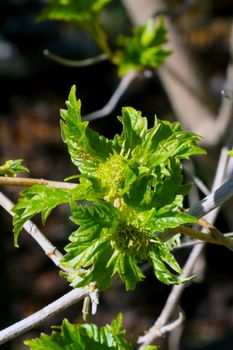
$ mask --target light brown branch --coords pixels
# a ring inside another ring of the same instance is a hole
[[[77,184],[65,182],[61,182],[53,181],[42,179],[28,178],[10,177],[4,176],[0,176],[0,185],[11,186],[30,186],[38,184],[43,184],[48,186],[49,187],[55,188],[74,189],[77,185]]]

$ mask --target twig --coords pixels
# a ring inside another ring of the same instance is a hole
[[[207,228],[213,237],[217,240],[219,244],[221,244],[225,246],[229,249],[233,251],[233,241],[232,239],[225,236],[219,231],[216,227],[205,220],[204,219],[200,219],[198,222],[203,224],[203,227]]]
[[[180,226],[176,228],[170,230],[173,235],[177,234],[175,233],[180,233],[186,236],[200,240],[206,243],[219,244],[221,244],[226,245],[221,241],[223,240],[219,240],[217,235],[213,235],[211,230],[211,233],[204,233],[200,231],[196,230],[193,229],[187,226]],[[232,243],[233,245],[233,240]]]
[[[183,163],[183,168],[184,170],[192,180],[197,187],[201,192],[207,196],[210,192],[206,185],[203,182],[200,178],[195,175],[188,165],[184,164]]]
[[[180,244],[180,245],[174,247],[174,248],[172,249],[177,250],[185,248],[192,247],[196,245],[202,244],[204,242],[200,240],[190,240],[189,242],[185,242]],[[226,233],[222,235],[229,238],[233,237],[233,233],[231,232],[232,233]]]
[[[69,292],[63,296],[34,314],[24,319],[1,331],[0,332],[0,344],[3,344],[10,340],[15,338],[29,330],[37,326],[52,316],[63,311],[88,295],[89,295],[89,288],[87,287],[85,288],[77,288]]]
[[[0,176],[0,185],[15,186],[31,186],[37,184],[43,184],[53,188],[73,189],[78,185],[74,183],[64,182],[60,182],[47,180],[43,179],[29,178],[9,177],[4,176]]]
[[[216,208],[220,206],[230,198],[233,196],[233,176],[228,180],[223,184],[223,185],[206,197],[192,206],[187,210],[187,213],[196,217],[197,218],[199,218],[209,213]]]
[[[23,226],[24,228],[33,238],[41,247],[45,253],[54,263],[57,266],[61,269],[66,272],[68,272],[72,271],[71,268],[68,268],[61,265],[60,261],[63,257],[63,256],[59,250],[47,239],[39,229],[32,221],[28,220]],[[12,212],[12,208],[15,204],[7,198],[4,194],[0,192],[0,206],[1,206],[12,216],[16,215]]]
[[[114,109],[122,96],[128,88],[132,81],[137,78],[138,74],[136,71],[129,71],[121,80],[117,88],[108,102],[103,108],[92,113],[88,114],[83,117],[83,120],[88,120],[90,121],[102,118],[110,114]]]
[[[178,319],[166,325],[161,327],[157,326],[154,327],[154,333],[158,334],[157,335],[157,337],[161,337],[165,335],[166,333],[170,332],[176,328],[180,325],[181,325],[185,318],[183,312],[179,312],[179,314]],[[144,344],[146,343],[148,334],[139,337],[138,342],[138,343],[142,343]],[[143,348],[143,346],[139,348],[139,350]]]
[[[181,4],[173,8],[166,9],[157,11],[153,14],[153,17],[162,16],[168,16],[174,18],[183,14],[191,7],[197,3],[197,0],[186,0]]]
[[[47,49],[46,48],[43,52],[44,56],[60,64],[71,67],[84,67],[95,64],[108,59],[108,55],[105,53],[103,53],[94,57],[85,59],[83,60],[71,60],[52,53]]]

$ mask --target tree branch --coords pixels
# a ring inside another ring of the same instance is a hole
[[[120,99],[128,88],[132,82],[133,80],[137,78],[138,74],[136,71],[129,71],[121,80],[117,88],[106,105],[102,108],[101,109],[86,115],[83,118],[83,120],[88,120],[90,121],[102,118],[108,115],[113,111]]]
[[[28,178],[10,177],[4,176],[0,176],[0,185],[13,186],[30,186],[38,184],[43,184],[53,188],[73,189],[78,185],[74,183],[65,182],[61,182],[53,181],[42,179]]]
[[[29,330],[39,325],[47,319],[56,314],[61,312],[66,309],[70,306],[74,305],[75,303],[89,295],[89,288],[87,287],[85,288],[77,288],[69,292],[63,296],[32,315],[24,319],[1,331],[0,332],[0,344],[3,344],[10,340],[15,338]]]
[[[95,64],[108,59],[108,55],[105,53],[103,53],[94,57],[85,59],[83,60],[71,60],[52,53],[47,49],[46,48],[43,52],[44,56],[60,64],[71,67],[84,67]]]
[[[178,319],[166,325],[161,327],[157,326],[154,326],[154,336],[156,333],[156,338],[162,337],[163,336],[167,333],[170,332],[182,324],[185,318],[183,312],[179,312],[179,314]],[[143,346],[139,347],[139,349],[137,350],[142,350],[145,344],[150,344],[149,340],[148,339],[150,336],[148,332],[147,334],[138,338],[138,344],[143,343]]]

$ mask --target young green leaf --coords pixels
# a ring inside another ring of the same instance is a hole
[[[23,160],[21,159],[17,159],[19,160],[9,160],[4,163],[6,164],[1,165],[0,168],[0,175],[15,177],[18,173],[25,172],[29,172],[29,170],[25,167],[22,164]]]
[[[113,0],[64,0],[66,1],[60,0],[49,0],[48,5],[44,9],[40,15],[38,19],[45,20],[57,20],[72,21],[85,28],[87,22],[90,22],[103,8],[107,4]]]
[[[12,209],[15,214],[13,218],[14,232],[14,237],[15,245],[18,246],[18,238],[19,234],[23,227],[24,223],[36,214],[41,212],[42,218],[42,222],[44,223],[52,210],[57,206],[63,203],[66,203],[70,201],[72,191],[65,189],[59,189],[51,188],[46,185],[41,184],[39,185],[35,185],[28,188],[20,193],[21,197],[18,202]]]
[[[76,87],[72,86],[67,103],[66,101],[67,110],[61,110],[61,128],[63,140],[67,145],[73,163],[78,166],[80,171],[91,176],[96,170],[100,162],[105,160],[109,155],[112,150],[112,142],[90,129],[87,121],[83,122],[81,119],[81,101],[76,99]]]
[[[118,55],[116,62],[119,66],[119,75],[122,76],[129,70],[140,70],[143,68],[158,68],[165,60],[171,51],[166,50],[162,47],[167,41],[166,32],[162,18],[161,17],[157,25],[158,26],[154,26],[153,20],[149,19],[143,26],[134,29],[132,37],[128,37],[122,36],[119,39],[119,45],[124,48]]]
[[[32,350],[65,350],[63,349],[75,350],[133,350],[133,345],[125,339],[125,330],[122,329],[122,316],[120,313],[116,320],[112,321],[111,325],[107,325],[99,328],[93,324],[71,324],[68,320],[64,320],[61,327],[53,327],[55,329],[50,336],[42,333],[40,338],[25,341],[24,343]]]
[[[39,20],[56,20],[70,22],[83,29],[89,33],[97,43],[102,50],[111,57],[111,51],[107,41],[107,36],[101,24],[101,12],[105,6],[113,0],[49,0],[48,6],[46,6],[38,17]]]

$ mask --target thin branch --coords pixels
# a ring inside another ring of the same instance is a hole
[[[205,215],[209,213],[216,208],[219,207],[229,199],[233,196],[233,176],[228,180],[223,184],[223,185],[206,197],[192,206],[187,210],[187,213],[198,218],[200,218]]]
[[[193,238],[199,240],[200,240],[206,243],[218,244],[222,244],[225,245],[224,243],[215,236],[209,233],[204,233],[200,231],[196,230],[193,229],[187,226],[180,226],[178,227],[170,230],[173,236],[178,233],[180,233],[193,239]],[[233,244],[233,241],[232,242]]]
[[[135,71],[129,71],[121,80],[117,88],[108,102],[104,107],[99,110],[96,111],[86,115],[83,118],[83,120],[88,120],[90,121],[102,118],[108,115],[113,111],[120,99],[128,88],[134,79],[135,80],[139,74]]]
[[[206,185],[203,182],[200,178],[195,175],[188,164],[183,164],[183,168],[184,170],[194,183],[201,192],[206,195],[206,196],[210,194],[210,192]]]
[[[180,244],[181,245],[176,246],[172,249],[177,250],[179,250],[180,249],[192,247],[196,245],[202,244],[204,242],[201,240],[190,240],[189,242],[185,242]],[[222,235],[225,237],[226,237],[230,238],[233,237],[233,233],[231,231],[230,233],[226,233]]]
[[[43,52],[44,56],[50,59],[51,60],[63,65],[71,67],[84,67],[88,66],[104,61],[108,59],[108,55],[105,53],[103,53],[94,57],[89,58],[82,60],[71,60],[52,53],[47,49],[46,48]]]
[[[205,220],[204,219],[200,219],[199,222],[199,224],[202,224],[204,229],[205,228],[208,229],[211,235],[217,240],[218,244],[221,244],[225,246],[229,249],[233,251],[233,241],[232,239],[225,236],[219,231],[216,227]]]
[[[167,333],[170,332],[182,324],[185,318],[183,312],[179,312],[179,314],[178,319],[166,325],[161,327],[155,326],[154,329],[154,334],[158,334],[156,336],[156,338],[159,338],[163,336]],[[142,336],[139,337],[138,342],[139,343],[141,343],[146,344],[148,335],[147,333],[146,335]],[[143,346],[138,349],[138,350],[143,349],[144,344]]]
[[[152,16],[153,17],[162,16],[166,16],[174,18],[180,16],[189,10],[192,6],[196,4],[198,0],[187,0],[182,3],[182,4],[175,6],[177,7],[161,10],[156,11]]]
[[[47,319],[58,313],[59,313],[78,302],[80,300],[84,298],[89,295],[89,288],[88,287],[84,288],[77,288],[69,292],[63,296],[32,315],[24,319],[1,331],[0,332],[0,344],[3,344],[10,340],[15,338],[33,328],[39,325]]]
[[[54,264],[64,271],[69,273],[72,269],[62,266],[60,262],[63,257],[62,253],[47,239],[39,229],[32,221],[28,220],[23,226],[24,228],[40,246],[48,257],[54,262]],[[12,216],[16,215],[12,212],[12,208],[15,204],[9,199],[4,194],[0,192],[0,206],[1,206]]]
[[[4,176],[0,176],[0,185],[13,186],[30,186],[38,184],[43,184],[53,188],[73,189],[78,185],[74,183],[65,182],[61,182],[53,181],[42,179],[28,178],[10,177]]]

